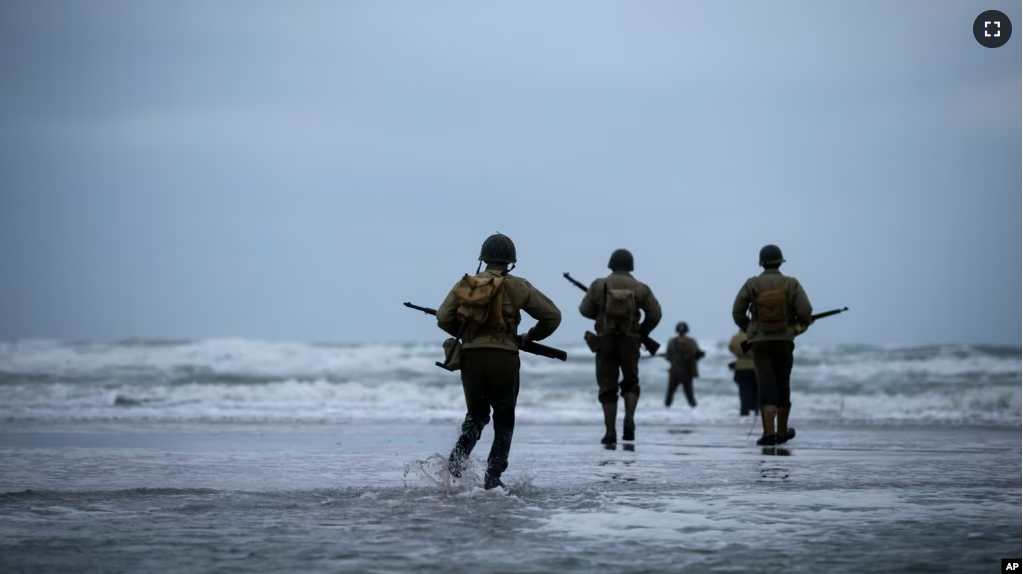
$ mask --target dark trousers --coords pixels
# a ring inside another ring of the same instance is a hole
[[[490,413],[493,408],[494,439],[488,459],[488,473],[499,476],[507,468],[515,421],[515,410],[519,388],[519,378],[520,360],[517,352],[500,349],[479,348],[463,350],[461,357],[461,378],[467,405],[467,414],[461,430],[462,432],[451,458],[467,458],[490,420]]]
[[[790,393],[790,377],[793,366],[793,359],[794,343],[790,341],[765,341],[752,343],[752,355],[754,363],[761,407],[766,406],[774,406],[784,408],[791,408]]]
[[[669,372],[668,386],[665,401],[665,406],[670,407],[673,402],[673,398],[679,385],[681,385],[685,394],[687,401],[691,407],[696,407],[696,402],[693,387],[693,378],[689,373],[681,372],[675,369],[670,369]]]
[[[745,416],[751,411],[756,411],[758,407],[758,390],[756,374],[755,370],[752,369],[734,370],[734,381],[738,386],[740,402],[740,415]]]
[[[639,376],[640,342],[639,338],[613,335],[604,335],[599,338],[599,350],[596,354],[596,377],[599,390],[598,399],[600,403],[617,403],[619,387],[622,394],[631,393],[640,395]],[[619,384],[619,371],[621,375],[621,381]]]

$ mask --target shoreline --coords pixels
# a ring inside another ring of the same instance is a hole
[[[231,433],[254,434],[283,434],[304,433],[311,429],[327,431],[332,428],[347,429],[362,427],[377,428],[400,427],[456,427],[461,426],[462,418],[437,418],[426,421],[341,419],[333,420],[312,420],[301,418],[288,419],[275,417],[267,420],[250,420],[223,419],[197,420],[160,418],[150,419],[97,420],[97,419],[53,421],[42,419],[0,420],[0,438],[6,433],[99,433],[106,432],[129,433],[156,433],[171,430],[184,434],[207,434],[212,429],[223,429]],[[805,420],[793,419],[792,425],[799,429],[829,431],[861,428],[879,431],[945,431],[953,429],[962,429],[986,431],[1023,431],[1023,420],[1016,424],[1000,424],[988,422],[972,423],[965,421],[941,421],[928,424],[917,421],[871,421],[837,419],[824,422],[818,419]],[[735,423],[691,421],[643,423],[637,414],[637,427],[656,429],[692,428],[709,429],[748,429],[752,426],[755,433],[759,433],[761,428],[759,418],[735,416]],[[541,422],[517,421],[516,432],[532,427],[604,429],[598,412],[591,423],[549,421]],[[617,426],[621,427],[622,420],[620,415]]]
[[[15,429],[7,424],[0,425],[0,453],[12,461],[29,452],[53,460],[66,456],[76,459],[75,451],[120,452],[116,457],[131,457],[131,451],[222,457],[235,453],[253,453],[268,461],[277,456],[288,458],[298,453],[339,458],[348,456],[379,455],[383,458],[401,457],[407,462],[435,455],[447,456],[459,433],[458,422],[426,424],[387,424],[337,425],[329,424],[223,425],[85,425],[70,429],[34,426]],[[585,466],[612,452],[653,454],[659,458],[668,457],[741,459],[764,454],[765,449],[754,444],[761,432],[760,425],[746,425],[637,425],[637,441],[621,442],[610,452],[597,443],[603,434],[603,425],[516,425],[510,465],[514,470],[517,458],[538,455],[555,459],[563,455]],[[826,428],[795,425],[797,438],[778,448],[801,458],[834,458],[870,456],[880,458],[903,454],[939,460],[961,454],[1001,453],[1014,456],[1010,464],[1021,465],[1018,454],[1023,445],[1023,438],[1018,427],[887,427]],[[493,424],[486,426],[473,456],[484,459],[493,436]],[[8,486],[0,476],[0,488]]]

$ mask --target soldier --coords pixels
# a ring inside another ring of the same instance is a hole
[[[596,377],[599,391],[598,399],[602,406],[606,432],[600,443],[607,445],[616,445],[616,416],[619,386],[625,406],[625,415],[622,439],[628,441],[635,440],[634,415],[640,393],[638,368],[639,364],[641,339],[650,334],[660,321],[662,315],[659,303],[648,286],[633,277],[634,262],[632,254],[623,248],[612,252],[608,265],[612,273],[606,277],[595,280],[588,289],[579,307],[581,315],[594,321],[598,337],[596,357]],[[639,311],[643,311],[642,324]],[[619,385],[619,370],[622,379]]]
[[[751,351],[743,351],[741,344],[747,340],[746,334],[741,330],[732,337],[728,346],[729,350],[737,359],[728,366],[734,373],[734,380],[738,387],[740,402],[740,416],[747,416],[751,410],[755,412],[757,408],[757,383],[755,369]]]
[[[795,437],[795,430],[787,425],[791,407],[789,381],[793,363],[794,337],[804,331],[812,321],[812,307],[807,295],[796,278],[783,275],[778,269],[784,261],[780,248],[774,245],[767,245],[760,250],[760,264],[764,269],[763,273],[746,281],[736,296],[732,311],[734,323],[748,335],[759,391],[763,429],[763,436],[757,441],[758,445],[772,445],[784,443]],[[777,415],[777,433],[774,425]]]
[[[486,269],[475,276],[466,275],[449,293],[437,311],[438,327],[458,338],[461,326],[462,345],[459,360],[463,387],[468,411],[461,428],[461,433],[449,458],[449,472],[456,477],[460,477],[466,460],[490,419],[490,409],[493,408],[494,439],[487,463],[484,486],[488,490],[501,486],[500,476],[507,468],[515,421],[515,409],[519,387],[519,346],[531,341],[541,341],[555,332],[561,321],[561,312],[550,299],[524,279],[509,275],[509,265],[516,263],[516,249],[511,239],[500,233],[487,238],[481,249],[479,261],[486,264]],[[537,320],[537,324],[527,332],[519,335],[520,310]]]
[[[698,377],[698,361],[705,355],[699,348],[695,340],[687,336],[689,329],[685,322],[679,322],[676,327],[677,337],[673,338],[668,342],[666,352],[664,356],[670,363],[667,393],[665,399],[665,406],[670,407],[673,401],[673,397],[680,383],[681,383],[689,405],[694,409],[697,405],[693,389],[693,379]]]

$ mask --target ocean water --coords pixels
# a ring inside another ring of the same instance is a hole
[[[663,406],[666,364],[658,358],[644,360],[636,442],[604,449],[590,353],[571,346],[566,364],[523,354],[522,388],[506,489],[482,491],[482,469],[493,431],[488,427],[462,480],[447,476],[444,462],[465,411],[458,376],[435,367],[439,345],[341,346],[217,340],[96,343],[17,341],[0,348],[0,572],[367,572],[508,573],[585,572],[993,572],[1001,558],[1019,557],[1023,543],[1020,347],[798,347],[793,383],[795,440],[781,448],[756,448],[759,422],[738,417],[738,400],[723,342],[699,341],[707,352],[697,384],[698,408]]]
[[[0,343],[0,388],[4,392],[0,421],[208,421],[404,422],[413,423],[461,421],[465,407],[458,374],[439,369],[433,362],[444,359],[439,345],[348,346],[314,345],[237,340],[191,341],[126,341],[114,343],[77,343],[38,341]],[[1021,424],[1021,347],[967,346],[891,347],[798,345],[792,381],[794,417],[819,424]],[[583,346],[566,347],[570,357],[566,363],[522,353],[522,385],[516,417],[523,424],[590,424],[599,419],[592,354]],[[699,341],[707,353],[696,386],[698,410],[660,408],[666,387],[666,361],[655,356],[641,361],[642,406],[641,419],[645,424],[669,424],[685,421],[716,423],[732,422],[738,414],[737,389],[726,366],[731,359],[724,342]]]

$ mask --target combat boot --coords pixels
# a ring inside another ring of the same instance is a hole
[[[635,393],[626,393],[622,395],[625,403],[625,415],[624,419],[622,441],[635,441],[635,429],[634,416],[638,401],[639,396]]]
[[[614,402],[602,403],[602,406],[606,431],[604,436],[601,440],[601,444],[607,445],[616,444],[617,440],[616,424],[617,400]]]
[[[772,405],[762,407],[761,412],[763,431],[762,437],[758,439],[757,444],[763,446],[772,446],[778,444],[777,440],[777,436],[775,432],[775,417],[777,413],[776,407]]]
[[[476,442],[471,435],[463,434],[459,438],[449,457],[448,464],[448,470],[452,477],[456,478],[460,478],[465,467],[465,464]]]
[[[635,423],[631,420],[625,420],[623,426],[622,441],[635,441]]]
[[[501,480],[499,474],[492,474],[491,471],[487,471],[484,478],[484,486],[485,490],[491,490],[498,487],[504,488],[505,486]]]
[[[788,426],[788,422],[790,411],[790,407],[778,407],[777,412],[777,443],[782,444],[796,437],[796,432],[794,428]]]
[[[482,433],[482,426],[477,423],[473,418],[471,414],[466,416],[461,429],[461,433],[449,457],[448,466],[449,473],[456,478],[460,478],[464,468],[465,462],[471,453]]]
[[[459,438],[454,448],[450,454],[448,462],[448,469],[451,476],[456,478],[460,478],[465,467],[465,463],[472,449],[469,437],[463,434]]]
[[[504,484],[500,480],[500,476],[508,467],[508,459],[514,431],[510,428],[496,428],[494,434],[494,439],[490,453],[487,462],[487,469],[484,478],[484,489],[490,490],[499,486],[504,488]],[[503,423],[498,422],[499,419],[495,415],[495,425],[499,424],[503,427]],[[504,420],[503,416],[500,420]]]

